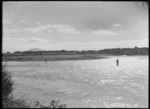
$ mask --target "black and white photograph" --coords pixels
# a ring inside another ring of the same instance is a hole
[[[148,108],[149,106],[149,58],[149,1],[3,1],[2,4],[2,107],[5,108]]]

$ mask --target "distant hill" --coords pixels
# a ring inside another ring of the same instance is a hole
[[[32,48],[26,51],[44,51],[38,48]]]

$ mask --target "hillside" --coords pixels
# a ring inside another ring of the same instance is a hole
[[[32,52],[37,51],[44,51],[38,48],[32,48],[26,51],[34,51]]]

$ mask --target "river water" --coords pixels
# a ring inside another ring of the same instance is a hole
[[[25,97],[31,100],[38,100],[44,104],[49,104],[51,100],[55,99],[56,100],[60,100],[60,104],[61,103],[67,104],[67,107],[148,107],[148,85],[149,77],[148,79],[149,73],[148,75],[149,70],[148,66],[149,62],[148,60],[148,56],[113,56],[108,59],[89,60],[85,60],[53,61],[45,63],[40,61],[41,62],[5,62],[7,65],[7,70],[12,73],[12,78],[15,82],[14,88],[14,93],[16,96],[25,95]],[[119,66],[116,66],[116,61],[117,57],[119,60]]]

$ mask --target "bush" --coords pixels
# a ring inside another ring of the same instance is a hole
[[[12,81],[11,76],[11,75],[6,69],[6,65],[3,65],[2,68],[2,95],[3,99],[4,99],[8,98],[11,93],[12,93],[13,89],[13,87],[14,81]]]

